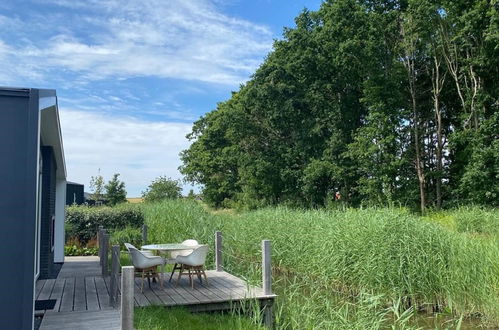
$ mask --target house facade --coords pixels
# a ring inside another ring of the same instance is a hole
[[[81,205],[85,203],[84,189],[84,185],[79,183],[73,182],[68,181],[66,187],[66,205],[70,206],[71,205]]]
[[[0,329],[32,329],[34,316],[34,294],[36,279],[52,278],[54,263],[64,263],[64,229],[66,194],[66,170],[59,118],[57,98],[55,90],[0,87],[0,139],[1,151],[0,174],[0,234],[2,265],[0,276]]]

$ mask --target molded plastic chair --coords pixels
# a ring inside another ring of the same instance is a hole
[[[151,252],[153,251],[147,250],[140,250],[141,253],[147,256],[153,256],[155,255]],[[128,251],[130,251],[130,248],[136,249],[138,250],[135,246],[129,243],[124,243],[124,244]]]
[[[160,283],[162,288],[163,284],[159,276],[157,271],[157,267],[164,265],[164,259],[159,256],[147,256],[137,249],[130,244],[126,243],[125,245],[130,253],[132,259],[132,263],[136,271],[140,272],[142,275],[141,292],[143,292],[144,277],[147,277],[149,286],[150,288],[150,277],[156,277]]]
[[[189,249],[187,250],[172,251],[171,254],[171,259],[167,259],[166,262],[168,264],[174,264],[174,266],[170,277],[169,282],[171,282],[171,280],[175,271],[175,270],[179,270],[181,269],[180,265],[176,262],[176,257],[181,256],[185,256],[191,254],[193,251],[193,249]],[[189,240],[185,240],[181,243],[182,245],[191,246],[195,247],[199,245],[198,241],[193,239],[187,239]]]
[[[207,284],[209,284],[205,273],[204,266],[208,251],[208,245],[200,245],[190,254],[186,256],[177,256],[176,261],[180,266],[180,270],[179,275],[177,279],[176,285],[177,287],[182,274],[189,274],[189,279],[192,289],[194,289],[194,283],[192,279],[191,269],[196,275],[202,284],[201,275],[203,275]],[[187,272],[183,271],[186,270]]]

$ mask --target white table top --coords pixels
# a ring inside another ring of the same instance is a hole
[[[168,251],[191,250],[192,250],[198,247],[199,245],[195,246],[185,245],[178,243],[172,243],[170,244],[156,244],[144,245],[140,248],[146,250]]]

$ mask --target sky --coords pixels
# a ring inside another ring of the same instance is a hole
[[[271,50],[273,41],[282,37],[283,27],[294,27],[294,18],[305,8],[317,11],[322,0],[30,0],[1,0],[0,5],[0,86],[46,88],[57,90],[68,180],[84,184],[87,192],[91,176],[101,174],[107,182],[114,173],[120,173],[120,179],[125,182],[128,197],[139,197],[153,179],[163,175],[175,179],[183,179],[178,169],[181,164],[179,153],[191,144],[185,137],[190,131],[193,123],[204,114],[215,109],[217,104],[230,98],[231,92],[247,81]],[[193,188],[197,193],[200,187],[183,183],[184,193]]]

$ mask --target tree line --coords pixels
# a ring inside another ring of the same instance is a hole
[[[296,27],[284,29],[283,39],[275,41],[273,49],[248,82],[224,102],[195,122],[191,133],[187,136],[193,143],[180,154],[183,164],[180,169],[188,180],[203,185],[204,199],[214,206],[240,206],[253,207],[279,203],[315,207],[326,205],[338,196],[349,205],[405,205],[422,211],[465,203],[473,203],[497,206],[499,198],[499,125],[498,100],[499,20],[497,0],[331,0],[323,2],[318,12],[305,10],[295,19]]]
[[[104,203],[109,206],[113,206],[118,204],[127,202],[127,193],[125,187],[125,183],[119,179],[120,173],[114,173],[112,178],[106,185],[104,178],[100,173],[100,168],[97,176],[91,176],[90,183],[90,188],[92,192],[89,199],[100,204]],[[181,181],[164,176],[159,176],[152,181],[146,189],[145,191],[142,191],[141,198],[146,202],[154,202],[166,199],[174,199],[182,197],[182,192]],[[188,198],[196,198],[192,189],[188,193]]]

